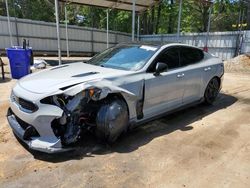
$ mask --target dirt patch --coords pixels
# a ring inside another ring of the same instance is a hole
[[[5,139],[6,132],[0,132],[0,143],[3,143],[1,142],[6,143],[7,143],[8,139],[6,137]]]
[[[183,187],[250,187],[250,142],[249,138],[250,132],[250,74],[236,73],[225,73],[222,92],[212,106],[198,105],[167,116],[149,123],[124,135],[112,146],[103,145],[89,137],[83,138],[82,142],[75,151],[54,155],[49,155],[28,150],[16,140],[8,124],[5,116],[8,108],[8,100],[10,89],[14,82],[0,83],[0,93],[7,92],[0,99],[0,187],[58,187]]]
[[[234,58],[224,61],[225,65],[225,71],[228,72],[250,72],[250,54],[242,54],[244,55],[240,55]]]

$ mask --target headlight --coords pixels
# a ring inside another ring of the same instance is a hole
[[[55,95],[49,96],[39,101],[43,104],[47,104],[54,105],[61,107],[66,105],[69,99],[69,97],[62,94],[58,95]]]
[[[92,100],[96,100],[95,101],[100,99],[102,91],[102,89],[96,88],[91,88],[87,90],[88,95]]]

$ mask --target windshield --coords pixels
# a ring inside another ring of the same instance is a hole
[[[137,70],[141,69],[157,50],[157,48],[152,46],[140,45],[133,46],[123,45],[124,46],[119,46],[111,48],[110,48],[95,56],[87,62],[87,63],[95,65],[100,66],[117,69],[128,70]]]

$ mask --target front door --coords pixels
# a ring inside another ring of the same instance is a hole
[[[179,107],[182,103],[182,99],[184,90],[185,78],[182,72],[180,72],[179,51],[179,47],[171,47],[171,48],[164,50],[156,59],[148,72],[145,76],[145,88],[144,109],[144,113],[145,117],[149,117],[154,116],[175,108]],[[157,76],[154,75],[155,66],[157,62],[166,63],[169,69]]]

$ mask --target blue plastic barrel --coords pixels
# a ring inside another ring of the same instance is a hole
[[[11,71],[12,78],[15,79],[19,79],[24,76],[28,75],[30,72],[30,65],[32,58],[32,49],[30,48],[24,49],[21,47],[13,47],[11,48],[7,48],[7,55],[9,59]]]

